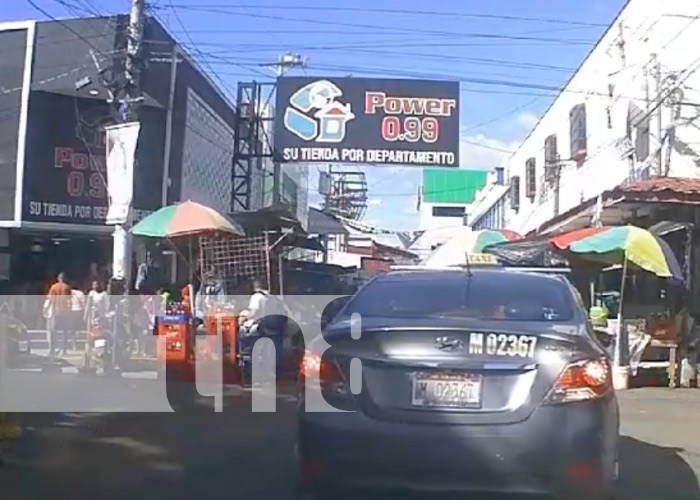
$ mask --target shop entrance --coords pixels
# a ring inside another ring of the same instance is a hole
[[[111,262],[112,242],[110,236],[93,236],[46,234],[19,234],[12,235],[11,286],[20,293],[38,295],[46,293],[46,289],[55,279],[59,272],[65,272],[71,285],[82,289],[88,287],[92,272],[97,271],[100,278],[106,285],[106,280],[109,276],[109,266]]]

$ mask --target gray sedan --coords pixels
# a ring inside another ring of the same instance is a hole
[[[578,293],[566,279],[539,273],[499,269],[394,271],[376,278],[358,291],[324,329],[323,336],[307,346],[301,369],[298,420],[298,498],[339,498],[350,492],[415,493],[422,499],[437,493],[454,493],[481,498],[527,494],[551,498],[604,500],[613,496],[617,470],[619,418],[608,356],[589,323]],[[336,411],[314,411],[318,395]]]

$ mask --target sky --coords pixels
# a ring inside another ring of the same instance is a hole
[[[228,93],[234,100],[237,81],[274,79],[273,70],[263,65],[276,62],[278,56],[289,51],[307,56],[307,68],[295,70],[289,75],[430,78],[461,81],[460,125],[461,129],[460,168],[489,170],[498,165],[519,144],[588,53],[623,6],[626,0],[501,0],[488,2],[472,0],[354,0],[350,2],[324,2],[311,0],[149,0],[149,12],[157,17]],[[417,230],[417,196],[422,170],[416,167],[358,167],[366,173],[369,189],[369,206],[364,221],[389,230]],[[54,18],[128,12],[129,0],[32,0]],[[0,20],[45,19],[27,0],[3,0]],[[318,166],[310,167],[310,203],[319,204],[320,196],[316,193]]]

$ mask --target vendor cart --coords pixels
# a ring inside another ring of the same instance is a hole
[[[190,332],[191,318],[188,314],[173,314],[172,313],[156,317],[156,334],[163,339],[157,343],[157,356],[160,363],[164,362],[168,365],[175,365],[182,366],[190,361],[192,352],[192,345]]]

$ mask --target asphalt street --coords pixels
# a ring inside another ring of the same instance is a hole
[[[250,393],[231,386],[225,394],[223,413],[213,413],[213,400],[199,399],[177,413],[87,413],[23,414],[22,419],[28,430],[7,452],[7,465],[0,467],[0,497],[4,500],[127,500],[244,499],[287,500],[292,498],[294,461],[294,399],[289,392],[278,392],[276,413],[252,413]],[[620,491],[620,500],[700,500],[700,390],[641,389],[621,393],[619,397],[623,416]]]

